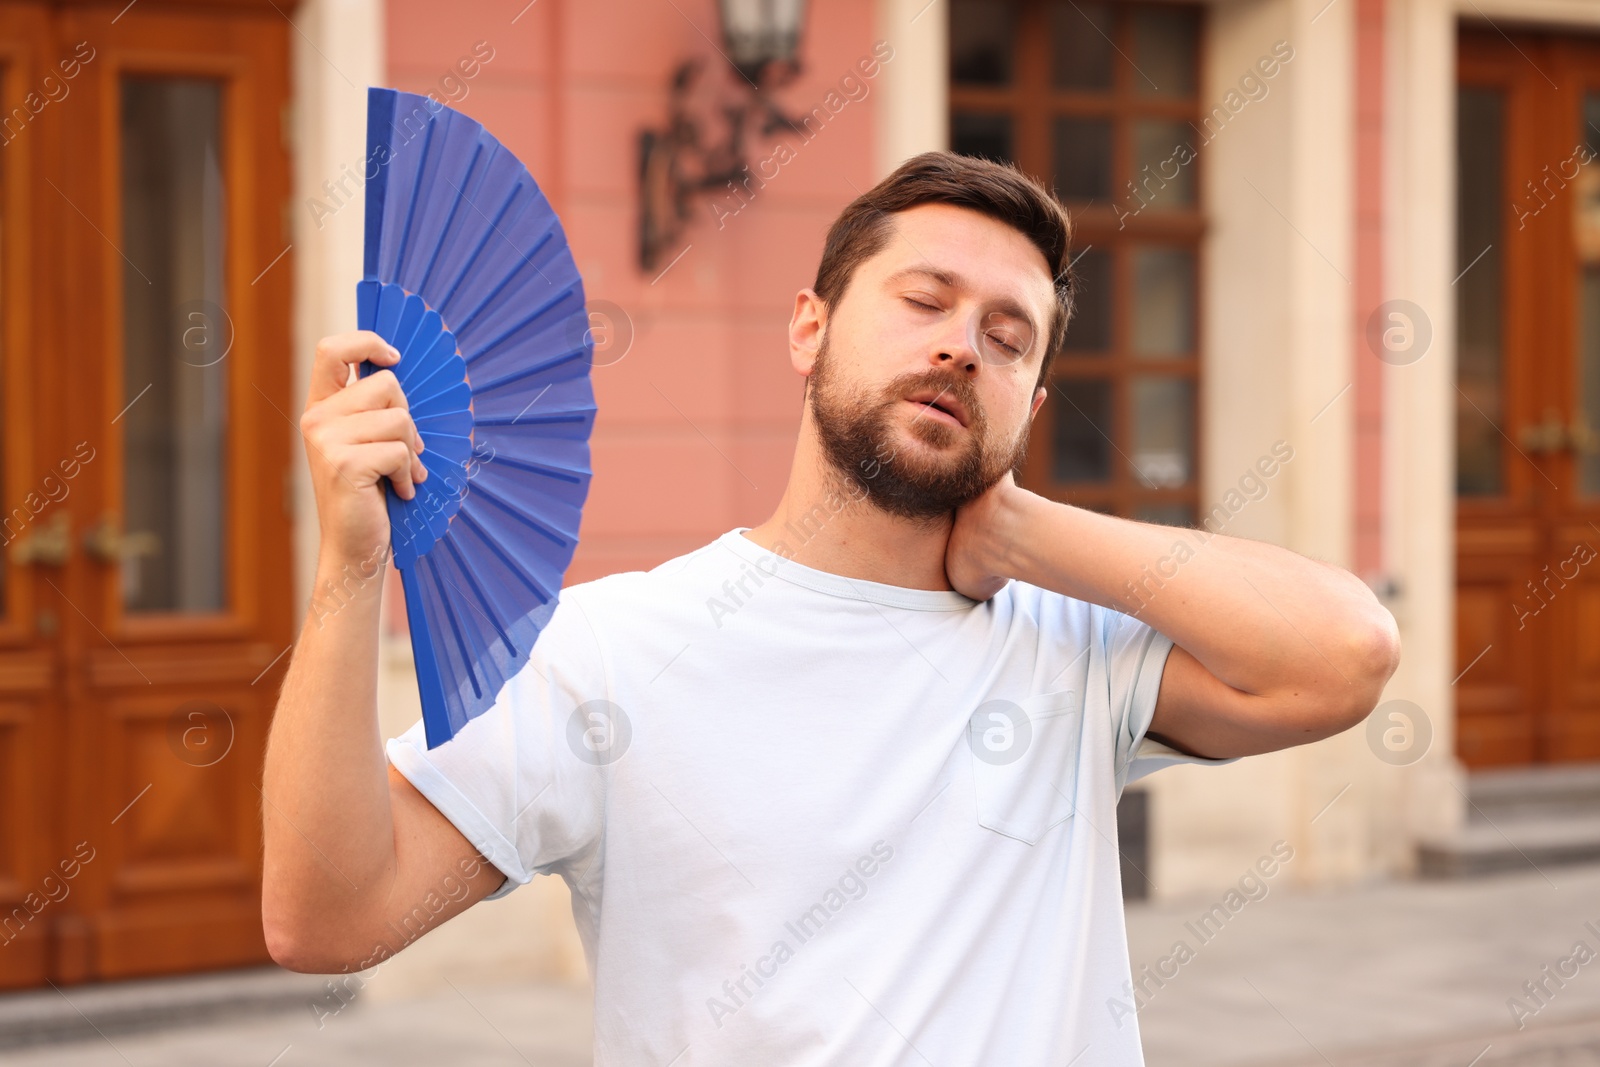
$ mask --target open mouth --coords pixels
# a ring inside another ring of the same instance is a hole
[[[965,413],[960,404],[947,395],[907,398],[907,402],[919,408],[919,417],[925,417],[960,427],[965,427]]]

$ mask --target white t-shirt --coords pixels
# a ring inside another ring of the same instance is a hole
[[[1013,580],[990,601],[846,578],[780,558],[745,537],[742,527],[648,572],[619,573],[565,589],[525,668],[511,679],[492,708],[435,751],[427,751],[420,721],[386,746],[389,759],[507,878],[491,900],[544,873],[566,880],[595,986],[595,1063],[601,1067],[736,1065],[1098,1067],[1143,1064],[1136,1018],[1112,1006],[1131,1002],[1115,811],[1123,784],[1174,762],[1229,763],[1186,756],[1146,737],[1171,640],[1131,617]]]

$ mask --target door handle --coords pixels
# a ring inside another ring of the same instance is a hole
[[[16,564],[55,567],[64,566],[70,558],[72,547],[70,532],[70,519],[66,513],[59,511],[48,520],[37,525],[35,529],[22,535],[11,548],[11,558]]]
[[[84,533],[84,548],[88,555],[103,563],[115,564],[136,556],[156,554],[160,548],[159,538],[150,532],[125,533],[115,515],[108,513]]]
[[[1568,440],[1568,429],[1554,409],[1546,409],[1543,421],[1523,426],[1518,433],[1518,442],[1525,451],[1536,454],[1557,452],[1566,447]]]
[[[1600,434],[1589,424],[1585,415],[1581,412],[1573,418],[1567,434],[1568,443],[1574,452],[1583,455],[1600,453]]]

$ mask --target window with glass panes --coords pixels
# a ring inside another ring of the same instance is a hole
[[[1065,0],[954,0],[950,7],[950,144],[956,152],[1012,162],[1048,184],[1073,215],[1078,302],[1064,349],[1053,365],[1048,398],[1035,421],[1023,483],[1046,496],[1113,514],[1180,525],[1195,523],[1198,500],[1198,247],[1203,225],[1199,210],[1199,59],[1202,12],[1189,4]]]

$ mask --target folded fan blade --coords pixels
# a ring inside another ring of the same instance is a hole
[[[420,457],[429,474],[409,501],[386,489],[394,558],[404,589],[428,746],[441,745],[493,704],[507,680],[522,667],[553,611],[574,551],[591,475],[589,444],[596,409],[589,377],[593,352],[583,286],[557,214],[525,167],[474,120],[423,96],[373,87],[369,92],[364,277],[357,287],[358,326],[384,336],[403,356],[393,369],[425,447]],[[379,369],[364,362],[362,377]]]

